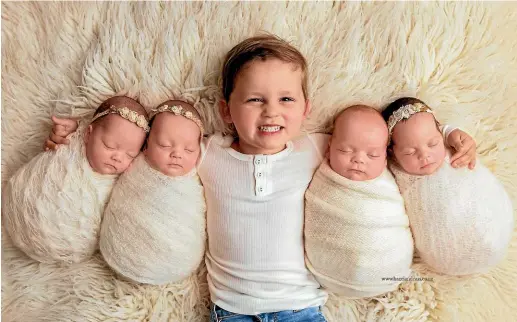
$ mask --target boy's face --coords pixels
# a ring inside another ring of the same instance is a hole
[[[407,120],[399,123],[394,127],[392,135],[393,145],[393,152],[396,160],[403,170],[410,174],[417,175],[429,175],[435,172],[443,163],[446,153],[444,142],[442,135],[438,129],[433,114],[422,112],[412,116]]]
[[[387,161],[386,155],[388,135],[387,125],[380,115],[376,115],[370,112],[357,111],[348,113],[339,117],[336,121],[334,132],[330,142],[329,155],[329,162],[332,169],[340,175],[350,180],[359,181],[371,180],[380,176],[386,167]]]
[[[299,134],[303,121],[310,111],[309,101],[305,99],[302,87],[302,70],[295,65],[271,58],[266,60],[256,60],[246,64],[236,77],[235,86],[228,102],[223,101],[221,105],[221,113],[225,121],[234,124],[239,137],[238,150],[245,154],[272,154],[282,151],[285,147],[287,142]]]
[[[163,112],[156,115],[152,127],[144,154],[149,165],[156,170],[170,177],[182,176],[190,172],[196,165],[200,152],[200,129],[194,122],[182,116],[177,116],[168,112]]]

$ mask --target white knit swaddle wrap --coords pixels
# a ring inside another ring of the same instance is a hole
[[[205,219],[206,208],[203,188],[195,170],[184,176],[178,177],[169,177],[151,168],[141,154],[134,162],[133,166],[121,176],[114,188],[112,195],[105,212],[101,230],[100,249],[106,262],[119,274],[134,281],[149,284],[161,284],[179,281],[187,277],[197,269],[204,256],[206,238]]]
[[[44,152],[38,155],[16,172],[7,183],[3,193],[3,222],[14,244],[32,258],[45,263],[57,262],[74,263],[88,259],[98,248],[98,239],[102,215],[117,175],[103,175],[93,172],[86,158],[83,137],[84,125],[79,130],[70,136],[70,144],[59,147],[57,151]]]
[[[305,233],[306,261],[308,267],[323,287],[349,298],[360,298],[378,295],[396,289],[400,281],[381,280],[385,278],[410,276],[413,252],[413,242],[409,226],[409,222],[404,209],[404,203],[394,179],[389,171],[385,170],[379,178],[367,181],[353,181],[339,175],[330,168],[326,159],[315,174],[306,194],[305,219]]]
[[[434,174],[427,176],[416,176],[405,173],[396,165],[390,165],[405,201],[416,248],[422,260],[434,270],[441,273],[452,275],[462,275],[485,272],[489,268],[497,264],[505,255],[513,229],[513,212],[511,202],[503,187],[492,173],[478,161],[473,171],[466,168],[454,169],[450,164],[450,158],[446,157],[444,163]]]

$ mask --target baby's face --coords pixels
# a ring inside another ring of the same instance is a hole
[[[388,132],[386,124],[380,115],[376,115],[369,112],[353,112],[339,117],[336,121],[334,132],[330,142],[329,154],[330,166],[338,174],[351,180],[358,181],[370,180],[380,176],[386,167],[386,155]]]
[[[150,166],[164,174],[173,177],[185,175],[191,171],[196,165],[200,152],[200,129],[194,122],[182,116],[177,116],[168,112],[163,112],[156,115],[151,130],[147,143],[147,147],[144,152],[146,159]]]
[[[138,155],[145,140],[146,135],[142,128],[118,115],[113,114],[109,114],[90,126],[87,130],[84,138],[86,146],[86,156],[90,165],[95,172],[102,174],[112,174],[110,175],[120,174],[126,170],[137,155]]]
[[[417,175],[428,175],[434,173],[442,164],[446,155],[446,151],[442,134],[437,128],[434,117],[431,113],[422,112],[415,114],[405,121],[400,122],[394,127],[392,135],[393,145],[393,152],[396,160],[403,170],[410,174]]]

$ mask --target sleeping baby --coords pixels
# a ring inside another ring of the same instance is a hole
[[[139,103],[128,97],[118,96],[107,99],[98,107],[89,123],[80,125],[78,130],[69,137],[70,144],[53,151],[42,152],[22,167],[9,179],[3,192],[3,222],[14,244],[32,258],[41,262],[75,263],[88,259],[98,247],[98,239],[102,214],[115,181],[119,175],[127,169],[140,151],[149,130],[146,111]]]
[[[473,170],[463,169],[454,169],[451,165],[451,157],[449,147],[445,144],[432,110],[420,100],[408,97],[399,99],[392,103],[383,111],[383,115],[388,124],[390,139],[390,149],[393,161],[390,165],[405,201],[417,252],[423,261],[434,270],[441,273],[453,275],[462,275],[485,272],[502,260],[508,247],[513,229],[513,211],[511,202],[503,186],[489,170],[479,163]]]
[[[384,281],[383,277],[409,276],[413,253],[413,242],[404,206],[404,202],[393,177],[387,169],[386,152],[388,140],[388,129],[380,113],[372,107],[357,105],[345,109],[335,120],[335,129],[329,143],[328,157],[317,170],[306,193],[305,230],[306,260],[308,267],[322,286],[333,292],[352,298],[358,298],[374,296],[396,289],[400,281]]]
[[[182,101],[167,101],[151,111],[151,130],[142,155],[136,159],[133,166],[121,176],[114,188],[103,218],[100,240],[100,250],[105,260],[112,269],[124,277],[137,282],[149,284],[162,284],[182,280],[195,271],[203,259],[206,239],[205,224],[205,208],[204,191],[196,171],[196,165],[201,153],[201,141],[203,134],[203,127],[198,113],[193,106]]]

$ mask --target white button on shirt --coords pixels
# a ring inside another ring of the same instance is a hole
[[[204,186],[207,205],[207,215],[208,247],[206,255],[209,287],[212,301],[222,308],[232,312],[249,315],[276,311],[300,309],[324,304],[327,296],[305,266],[303,238],[304,210],[304,195],[315,171],[321,162],[329,136],[321,134],[305,135],[288,143],[284,151],[271,155],[245,155],[230,148],[234,138],[215,135],[206,142],[206,151],[201,160],[198,171]]]

